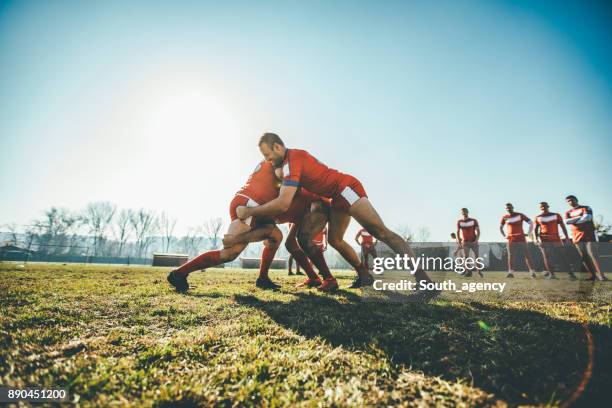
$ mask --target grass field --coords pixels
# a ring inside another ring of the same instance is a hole
[[[0,264],[0,384],[7,386],[65,387],[81,405],[129,404],[163,406],[179,400],[188,405],[288,405],[325,406],[370,405],[445,406],[559,405],[570,397],[580,382],[590,379],[576,405],[599,406],[607,400],[612,384],[612,350],[611,307],[609,303],[475,302],[438,300],[430,304],[362,302],[359,290],[342,290],[332,296],[293,288],[299,279],[274,270],[271,277],[284,286],[278,293],[254,289],[255,271],[215,269],[191,275],[192,291],[186,295],[177,294],[167,286],[165,268],[68,265],[28,265],[23,270],[12,264]],[[592,336],[594,346],[593,369],[589,374],[588,334]],[[349,272],[339,272],[340,284],[345,287],[353,277]]]

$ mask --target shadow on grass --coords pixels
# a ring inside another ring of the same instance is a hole
[[[485,304],[462,305],[382,302],[374,303],[362,302],[360,297],[351,292],[341,291],[334,297],[323,297],[300,292],[289,302],[260,299],[252,295],[235,295],[234,299],[241,304],[261,310],[279,324],[309,338],[320,337],[334,346],[340,346],[353,350],[371,351],[372,347],[380,348],[397,369],[406,367],[449,380],[460,380],[492,393],[512,404],[555,404],[568,398],[582,379],[588,362],[587,341],[583,327],[579,324],[552,318],[541,313],[525,310],[499,308]],[[591,406],[605,400],[612,378],[610,371],[612,332],[608,326],[591,327],[595,344],[595,368],[590,383],[576,405]]]

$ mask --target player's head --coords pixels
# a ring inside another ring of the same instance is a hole
[[[549,208],[549,206],[547,202],[540,202],[539,205],[540,210],[543,212],[548,212]]]
[[[507,212],[510,214],[512,214],[514,210],[514,208],[512,204],[510,203],[506,203],[505,207]]]
[[[286,149],[284,143],[278,135],[274,133],[264,133],[260,138],[258,144],[260,151],[266,160],[271,162],[275,166],[280,166],[283,161]]]
[[[565,199],[569,206],[572,207],[576,207],[578,204],[578,200],[576,196],[572,195],[568,195]]]
[[[460,210],[462,215],[463,216],[467,218],[469,214],[469,212],[467,208],[463,208]]]
[[[454,232],[450,234],[450,235],[452,239],[456,239],[456,235]]]

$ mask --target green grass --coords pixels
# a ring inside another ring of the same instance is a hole
[[[192,291],[184,296],[170,290],[165,279],[167,268],[30,264],[23,270],[12,264],[0,264],[0,384],[7,386],[65,387],[84,406],[119,404],[165,406],[177,401],[189,404],[233,406],[252,405],[281,406],[413,405],[466,406],[525,405],[557,405],[569,397],[583,376],[588,360],[584,322],[588,326],[595,343],[594,372],[578,404],[595,405],[606,400],[612,381],[612,339],[610,303],[482,302],[438,300],[430,304],[362,302],[359,290],[344,290],[332,295],[322,295],[313,290],[295,290],[298,279],[274,270],[272,278],[283,285],[279,293],[254,289],[255,271],[215,269],[191,275]],[[347,272],[339,272],[340,284],[346,287],[353,275]]]

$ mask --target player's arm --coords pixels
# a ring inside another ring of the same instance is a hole
[[[541,228],[540,224],[536,221],[534,233],[535,235],[535,241],[538,242],[540,241],[540,228]]]
[[[356,235],[355,238],[356,243],[360,246],[361,246],[361,244],[359,240],[359,239],[361,235],[361,230],[359,230]]]
[[[459,242],[461,235],[461,231],[459,223],[459,220],[457,223],[457,230],[456,232],[457,242]]]
[[[568,232],[565,224],[560,216],[559,216],[558,220],[558,224],[559,224],[562,230],[565,237],[565,240],[569,241],[570,240]]]
[[[477,243],[479,242],[480,234],[480,230],[478,222],[476,220],[475,231],[475,242]]]
[[[237,216],[242,219],[245,219],[252,216],[257,217],[267,216],[272,217],[285,213],[289,208],[297,190],[297,186],[291,186],[283,185],[280,190],[278,197],[267,203],[256,207],[247,207],[241,206],[237,207],[236,212]]]
[[[504,229],[505,223],[505,219],[502,218],[500,225],[500,232],[503,237],[506,238],[506,235]]]
[[[591,208],[589,206],[583,213],[581,216],[570,218],[565,222],[568,224],[580,224],[588,221],[592,221],[593,217]]]
[[[272,224],[268,224],[260,227],[258,227],[246,232],[238,234],[226,234],[223,239],[223,244],[226,249],[234,245],[241,244],[247,244],[253,242],[257,242],[262,241],[268,238],[276,226]]]
[[[532,235],[534,227],[532,220],[528,217],[523,214],[521,214],[521,219],[529,225],[529,227],[528,231],[526,235],[532,239],[533,241],[533,237]]]

